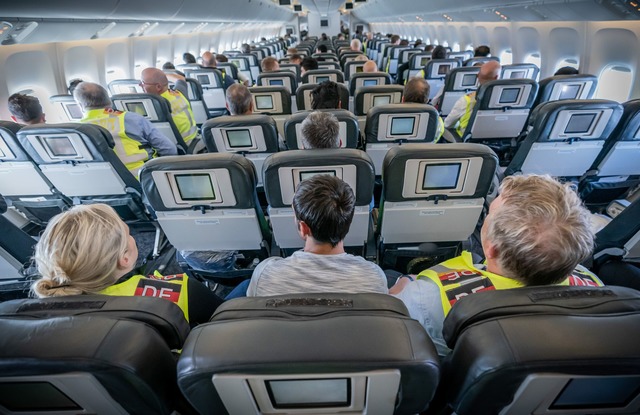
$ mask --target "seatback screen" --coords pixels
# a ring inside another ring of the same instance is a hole
[[[578,95],[580,91],[580,85],[564,85],[566,86],[562,86],[561,91],[558,97],[558,100],[575,99],[577,99]]]
[[[636,376],[623,376],[621,377],[585,378],[578,378],[570,380],[549,408],[550,410],[590,409],[589,413],[597,413],[592,409],[599,408],[621,408],[626,406],[637,396],[640,391],[640,377]]]
[[[378,80],[374,79],[372,80],[363,80],[363,86],[377,86],[378,84]]]
[[[431,59],[428,57],[422,57],[420,61],[420,65],[418,66],[425,66],[428,62]]]
[[[78,155],[69,137],[63,136],[59,137],[45,137],[44,140],[49,151],[51,156],[58,157],[63,157],[76,156]]]
[[[422,190],[435,190],[454,189],[457,187],[461,168],[461,163],[446,163],[444,164],[427,164],[425,169]]]
[[[256,109],[261,110],[273,109],[274,108],[273,101],[273,97],[270,95],[256,95],[255,98],[256,105]]]
[[[334,170],[316,170],[312,171],[303,171],[299,173],[299,177],[300,181],[302,181],[308,179],[317,175],[325,175],[336,176],[336,171]]]
[[[513,104],[518,102],[518,100],[520,92],[520,88],[504,88],[501,93],[498,103],[501,104]]]
[[[355,69],[355,73],[362,73],[363,71],[363,66],[356,66]]]
[[[391,121],[391,127],[390,131],[391,135],[395,136],[400,135],[411,135],[414,129],[415,119],[414,117],[393,117]]]
[[[475,86],[477,77],[478,76],[474,73],[475,74],[465,74],[462,79],[461,86],[466,87],[471,87]]]
[[[143,103],[141,102],[126,102],[125,105],[127,111],[134,112],[144,117],[147,117],[148,115]]]
[[[201,85],[209,85],[211,84],[209,76],[205,74],[200,74],[202,75],[196,75],[196,77],[198,81]]]
[[[584,134],[589,132],[592,124],[597,115],[598,114],[593,113],[588,114],[573,114],[569,120],[565,128],[564,133],[567,134]]]
[[[65,106],[67,110],[69,117],[70,118],[74,120],[82,119],[83,117],[83,113],[80,106],[78,104],[74,104],[70,103],[71,104],[66,104]]]
[[[49,382],[4,382],[0,384],[0,405],[8,410],[14,412],[69,411],[84,412],[82,408],[65,394]]]
[[[510,79],[516,79],[525,78],[526,74],[526,71],[512,71],[510,74]]]
[[[191,201],[214,200],[216,199],[211,177],[208,173],[202,173],[200,174],[178,174],[174,175],[175,182],[181,198],[184,201]]]
[[[320,84],[321,83],[330,81],[330,77],[326,76],[317,76],[316,79],[316,83]]]
[[[265,381],[267,390],[272,404],[275,409],[288,408],[306,408],[329,407],[346,407],[350,405],[351,397],[351,380],[348,378],[339,378],[335,379],[311,379],[289,380],[275,380]]]
[[[451,65],[439,65],[437,70],[437,74],[440,75],[446,75],[449,71],[451,67]]]
[[[381,96],[374,96],[373,99],[373,106],[383,105],[390,104],[391,102],[391,96],[389,95],[383,95]]]
[[[243,148],[252,146],[252,142],[250,133],[249,129],[241,129],[237,130],[227,130],[226,132],[228,143],[230,148]]]
[[[281,79],[270,79],[269,81],[269,85],[272,86],[284,86],[284,81]]]

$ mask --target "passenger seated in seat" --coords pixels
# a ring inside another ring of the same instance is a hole
[[[315,149],[340,148],[342,142],[339,133],[339,122],[335,115],[328,112],[314,111],[307,116],[302,123],[301,128],[301,137],[303,145],[305,149]]]
[[[363,73],[371,73],[378,72],[378,68],[376,62],[372,60],[367,60],[363,66]]]
[[[32,125],[46,122],[42,107],[38,99],[38,98],[19,93],[15,93],[8,98],[8,108],[11,115],[11,119],[16,123],[28,125]]]
[[[313,110],[322,109],[342,109],[342,103],[340,99],[340,92],[338,84],[332,81],[325,81],[315,87],[311,92],[311,106]]]
[[[304,75],[306,71],[311,70],[315,70],[319,68],[317,59],[309,57],[304,57],[300,65],[301,67],[301,76]]]
[[[579,263],[591,255],[594,243],[594,236],[590,223],[590,214],[574,191],[569,186],[561,184],[550,176],[510,176],[504,179],[500,187],[500,194],[492,203],[481,230],[481,243],[486,259],[483,265],[474,264],[470,253],[465,251],[461,255],[421,272],[413,282],[411,276],[401,277],[389,292],[403,301],[410,312],[411,317],[421,322],[429,334],[441,356],[449,353],[442,334],[444,318],[458,299],[479,291],[515,288],[525,286],[558,285],[601,286],[602,282]]]
[[[266,73],[279,71],[280,67],[278,61],[274,57],[268,56],[261,61],[261,68],[262,72]]]
[[[362,293],[366,292],[387,293],[387,281],[384,273],[376,264],[361,257],[348,254],[344,250],[343,241],[349,230],[354,215],[355,199],[354,193],[350,186],[337,177],[326,175],[317,175],[301,182],[296,189],[292,206],[295,212],[297,228],[300,235],[305,241],[303,250],[294,252],[292,256],[285,258],[271,257],[261,262],[254,271],[247,292],[247,296],[266,296],[293,293],[336,292],[343,293]]]
[[[140,275],[134,275],[122,281],[125,276],[133,271],[138,257],[138,252],[135,240],[129,233],[128,227],[110,206],[103,204],[90,205],[78,205],[56,216],[50,220],[35,249],[34,259],[38,272],[43,277],[32,284],[32,292],[39,298],[71,295],[94,294],[129,296],[152,296],[166,299],[174,302],[181,308],[192,327],[198,324],[207,322],[222,300],[200,282],[188,278],[186,274],[166,276],[154,275],[147,277]]]
[[[404,103],[409,103],[428,104],[430,91],[430,85],[424,78],[414,77],[408,81],[404,87],[402,101]],[[437,142],[442,136],[444,132],[444,123],[441,117],[438,115],[438,126],[434,142]]]

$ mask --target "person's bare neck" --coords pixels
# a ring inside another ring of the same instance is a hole
[[[307,252],[319,255],[334,255],[344,253],[344,248],[343,241],[341,241],[334,247],[327,243],[318,243],[315,239],[311,237],[306,237],[305,244],[303,250]]]

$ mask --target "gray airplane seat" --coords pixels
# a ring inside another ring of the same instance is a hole
[[[176,368],[174,355],[163,339],[152,327],[140,322],[127,319],[77,315],[73,316],[31,320],[7,317],[0,318],[0,328],[2,335],[0,342],[0,411],[4,414],[145,414],[171,414],[176,408],[177,402],[182,400],[176,386]]]
[[[460,61],[461,65],[467,60],[473,58],[473,51],[467,50],[465,51],[453,52],[449,52],[446,54],[446,58],[449,59],[456,59]]]
[[[544,102],[571,99],[592,99],[598,84],[598,79],[595,75],[579,74],[576,75],[559,75],[550,77],[540,80],[539,85],[539,90],[534,107]]]
[[[249,81],[249,86],[253,85],[255,78],[252,72],[250,62],[250,58],[249,58],[243,54],[237,53],[229,57],[229,63],[235,67],[237,72],[245,76]]]
[[[417,76],[420,72],[427,64],[431,59],[431,53],[421,52],[414,54],[410,57],[409,72],[404,77],[405,80],[408,80],[409,78]]]
[[[257,173],[257,185],[262,187],[262,165],[267,156],[279,151],[279,141],[276,123],[274,119],[267,115],[260,114],[252,115],[230,116],[219,117],[207,121],[202,128],[202,135],[208,151],[212,153],[234,153],[241,154],[255,165]]]
[[[330,61],[322,61],[318,62],[318,69],[325,70],[342,70],[342,68],[338,62]]]
[[[292,72],[296,77],[296,79],[300,80],[301,78],[301,70],[300,66],[296,64],[286,63],[280,63],[280,70],[286,70]]]
[[[464,62],[463,66],[471,67],[472,66],[480,66],[485,63],[492,61],[495,61],[500,62],[500,59],[497,57],[485,56],[487,57],[474,57],[469,59]]]
[[[189,324],[186,320],[182,311],[174,302],[159,298],[154,298],[150,295],[146,296],[75,295],[35,299],[19,299],[0,303],[0,319],[8,318],[27,321],[34,320],[43,320],[51,318],[80,316],[87,317],[97,317],[113,319],[125,319],[142,323],[153,328],[165,342],[170,349],[181,349],[190,331]],[[161,286],[162,282],[157,280],[151,280],[146,286],[141,280],[140,289],[147,291],[158,291]]]
[[[444,87],[446,75],[452,70],[461,66],[459,61],[456,59],[429,59],[423,69],[424,77],[430,86],[430,91],[429,100],[433,99],[439,90]]]
[[[281,86],[285,87],[289,94],[294,95],[298,87],[297,76],[289,70],[279,70],[281,71],[268,72],[264,72],[259,75],[257,79],[257,86]]]
[[[442,379],[438,390],[449,408],[458,415],[583,414],[638,414],[640,410],[640,332],[636,329],[640,323],[640,293],[633,289],[612,286],[592,287],[545,286],[477,292],[457,301],[445,320],[443,334],[452,352],[442,363]]]
[[[317,111],[329,112],[337,117],[339,125],[340,148],[350,148],[354,149],[359,147],[360,141],[360,130],[357,118],[349,111],[342,109],[323,109]],[[303,111],[291,115],[285,123],[284,128],[285,134],[284,136],[289,150],[300,149],[304,149],[302,138],[302,123],[312,111]]]
[[[385,155],[389,149],[408,143],[432,143],[437,139],[438,121],[438,111],[433,107],[426,104],[393,104],[374,107],[368,112],[365,127],[366,152],[370,155],[374,163],[376,176],[380,176],[382,172],[382,166]]]
[[[451,70],[447,75],[445,79],[443,92],[440,99],[439,108],[442,117],[446,117],[452,109],[455,104],[461,97],[478,88],[477,76],[480,69],[479,67],[460,67]]]
[[[387,55],[381,69],[384,69],[384,71],[394,76],[397,74],[397,70],[399,65],[399,60],[403,51],[409,50],[413,49],[407,46],[401,46],[397,45],[388,47],[387,51]]]
[[[257,86],[248,88],[252,95],[253,105],[253,113],[269,115],[275,120],[279,134],[283,135],[285,123],[292,113],[291,105],[292,101],[290,95],[284,86]]]
[[[466,128],[461,137],[463,141],[467,142],[487,144],[498,154],[503,165],[508,163],[515,144],[515,139],[525,130],[538,88],[535,81],[527,79],[508,79],[491,81],[479,86],[476,95],[476,102]]]
[[[407,144],[389,149],[384,159],[382,170],[382,183],[381,210],[378,220],[378,258],[382,268],[402,269],[405,263],[412,258],[430,256],[435,264],[443,261],[458,254],[462,242],[467,240],[474,232],[481,217],[485,203],[498,163],[496,154],[486,146],[477,144],[453,143],[448,145],[428,144]],[[429,243],[429,252],[425,252],[423,243]]]
[[[530,79],[534,81],[538,80],[540,70],[537,65],[529,63],[520,63],[516,64],[505,65],[501,66],[501,74],[499,79]]]
[[[36,165],[34,161],[18,141],[17,133],[23,126],[9,121],[0,121],[0,192],[8,204],[22,213],[32,222],[41,226],[46,224],[50,218],[64,211],[71,205],[71,201],[58,191]]]
[[[248,159],[237,154],[223,153],[162,157],[147,163],[141,171],[141,182],[148,201],[156,213],[159,224],[169,241],[184,258],[186,253],[199,252],[196,256],[205,257],[208,252],[239,251],[246,258],[265,258],[271,236],[256,195],[257,177],[254,166]],[[242,269],[238,270],[219,267],[211,268],[199,267],[191,270],[202,277],[221,278],[251,275],[252,270]]]
[[[382,72],[358,73],[357,72],[352,74],[349,78],[349,96],[355,96],[357,88],[366,87],[382,85],[388,85],[392,84],[390,74]]]
[[[231,76],[236,83],[239,80],[238,75],[238,67],[233,64],[230,62],[219,62],[221,63],[217,63],[216,68],[226,75],[227,76]]]
[[[28,292],[28,282],[19,283],[25,273],[23,271],[27,269],[31,261],[33,254],[36,240],[4,215],[7,211],[7,204],[1,194],[0,197],[0,229],[3,229],[0,233],[0,306],[5,299],[26,297]]]
[[[636,190],[635,200],[629,200],[633,198],[617,200],[611,203],[607,209],[607,213],[612,219],[602,229],[597,232],[593,258],[594,266],[596,269],[611,260],[636,263],[640,265],[640,193]]]
[[[135,222],[147,222],[151,220],[142,199],[142,189],[139,182],[118,157],[113,149],[116,145],[110,132],[97,125],[68,123],[47,125],[43,124],[23,127],[17,135],[22,146],[59,193],[72,200],[74,204],[105,203],[114,208],[123,220],[131,224]]]
[[[353,189],[356,198],[354,215],[349,232],[344,241],[344,246],[358,248],[359,253],[363,252],[368,236],[370,226],[370,203],[372,199],[375,176],[373,164],[369,156],[363,151],[355,149],[312,149],[308,150],[291,150],[272,155],[264,163],[265,192],[268,204],[269,216],[276,244],[283,250],[303,248],[304,242],[299,236],[295,222],[295,215],[291,206],[296,188],[301,181],[318,174],[333,175],[343,180]]]
[[[191,332],[178,363],[178,383],[185,397],[199,413],[225,413],[236,415],[253,413],[274,414],[416,414],[428,408],[439,379],[439,361],[433,344],[422,326],[410,318],[405,307],[398,299],[382,294],[331,294],[322,294],[243,298],[230,301],[219,307],[209,323],[200,325]]]
[[[348,50],[340,54],[340,64],[343,71],[347,63],[356,60],[357,57],[364,54],[361,52]]]
[[[119,94],[111,96],[114,108],[120,111],[127,111],[135,113],[142,116],[152,123],[155,128],[177,146],[183,154],[187,152],[188,146],[185,142],[173,120],[171,113],[171,107],[168,100],[158,95],[141,93]]]
[[[363,73],[363,68],[366,61],[350,61],[345,64],[344,71],[344,75],[345,79],[349,80],[353,74],[358,73]]]
[[[203,89],[197,80],[190,78],[185,78],[187,85],[187,89],[188,95],[186,98],[189,100],[196,124],[200,127],[209,117],[203,95]]]
[[[312,90],[319,86],[317,85],[319,84],[307,83],[299,86],[296,92],[296,102],[298,111],[312,110],[312,101],[311,94]],[[338,87],[338,92],[340,96],[340,100],[341,108],[348,109],[349,103],[349,91],[347,87],[342,83],[337,83]]]
[[[51,96],[49,99],[56,109],[56,114],[59,122],[79,122],[84,116],[82,109],[78,103],[75,100],[72,95],[64,94]]]
[[[226,104],[225,89],[222,74],[218,69],[198,67],[196,68],[184,68],[185,77],[194,79],[199,83],[202,88],[202,97],[206,107],[207,113],[209,118],[225,115],[227,114]]]
[[[232,63],[236,59],[241,58],[246,59],[253,83],[255,83],[259,74],[261,73],[260,63],[256,55],[250,53],[248,54],[238,54],[232,59]],[[240,66],[241,71],[245,71]]]
[[[623,112],[622,106],[616,102],[605,100],[566,100],[543,103],[533,111],[529,125],[530,129],[524,140],[520,142],[513,158],[505,171],[505,175],[522,174],[548,174],[555,177],[577,180],[590,168],[609,140]]]
[[[397,85],[377,85],[375,86],[364,86],[356,89],[353,102],[354,102],[354,114],[358,117],[358,121],[360,130],[365,131],[366,116],[370,109],[376,106],[392,104],[398,104],[402,102],[402,95],[404,90],[403,86]]]
[[[607,141],[595,160],[580,182],[579,190],[581,197],[587,205],[593,208],[601,207],[616,199],[623,197],[625,193],[640,183],[640,100],[632,100],[622,104],[623,112],[620,121],[611,135],[612,139]]]
[[[118,79],[111,81],[108,85],[108,89],[111,95],[122,94],[131,94],[144,93],[144,89],[140,84],[140,80],[136,79]]]
[[[309,70],[305,72],[301,79],[303,84],[320,84],[327,81],[330,81],[338,83],[344,83],[344,76],[341,70],[336,70],[318,69],[316,70]]]

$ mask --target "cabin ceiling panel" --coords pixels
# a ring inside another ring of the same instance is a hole
[[[311,13],[316,13],[322,15],[337,11],[339,9],[345,4],[345,0],[299,0],[299,3],[303,6],[303,10],[307,10]]]

